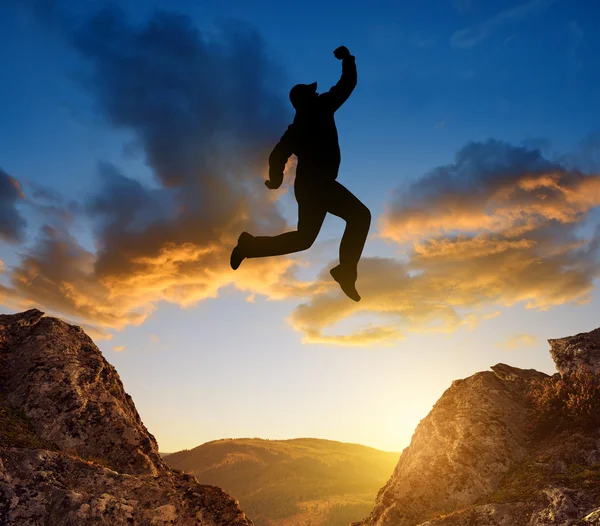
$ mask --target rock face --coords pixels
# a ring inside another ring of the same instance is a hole
[[[379,492],[375,508],[369,516],[354,526],[485,526],[600,525],[600,428],[574,429],[541,437],[536,428],[536,418],[531,401],[532,386],[541,382],[551,381],[549,376],[534,370],[523,370],[499,363],[491,371],[478,373],[466,379],[455,381],[435,405],[427,417],[420,422],[409,445],[403,452],[391,478]],[[595,374],[600,373],[600,329],[589,333],[551,341],[552,355],[560,372],[564,374],[582,365]]]
[[[494,367],[499,372],[481,372],[463,380],[456,380],[436,404],[428,416],[418,425],[409,447],[405,449],[391,478],[379,494],[377,506],[364,525],[414,525],[436,513],[445,513],[467,506],[495,489],[506,472],[526,456],[531,419],[530,410],[525,402],[524,383],[528,382],[532,373],[500,364]],[[533,377],[546,377],[543,373],[534,372]]]
[[[587,526],[600,524],[600,507],[582,516],[581,510],[595,507],[594,503],[582,492],[577,493],[564,488],[556,487],[550,487],[542,492],[546,498],[544,502],[536,504],[530,502],[496,503],[476,506],[436,519],[422,523],[418,526],[542,526]]]
[[[23,447],[23,442],[0,437],[0,524],[77,526],[135,524],[161,525],[165,524],[242,526],[253,524],[245,516],[235,500],[216,487],[199,485],[194,477],[170,470],[159,456],[156,440],[143,425],[130,396],[126,394],[117,373],[82,329],[43,315],[40,311],[32,310],[21,314],[0,316],[0,404],[11,410],[15,410],[31,429],[42,448]]]
[[[0,387],[9,406],[21,408],[33,424],[41,439],[55,445],[58,449],[86,458],[101,459],[118,472],[133,474],[157,474],[165,469],[156,441],[143,425],[130,396],[126,394],[114,368],[107,363],[92,341],[81,329],[53,318],[44,318],[40,311],[30,311],[21,315],[0,317],[0,337],[3,341],[3,350],[0,356]]]
[[[548,340],[551,347],[551,354],[554,361],[560,374],[565,374],[573,371],[579,368],[583,368],[595,374],[600,374],[600,328],[588,333],[583,333],[568,337],[557,339]]]

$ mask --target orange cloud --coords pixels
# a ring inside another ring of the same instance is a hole
[[[429,259],[420,259],[415,254],[405,263],[391,259],[365,258],[360,265],[358,286],[363,298],[360,303],[350,303],[333,287],[312,296],[309,301],[296,308],[290,318],[292,326],[304,334],[304,341],[308,343],[329,343],[343,345],[361,345],[386,344],[402,339],[408,332],[452,332],[463,326],[473,328],[478,322],[497,316],[497,310],[490,313],[486,310],[495,306],[509,307],[522,302],[527,308],[543,310],[569,302],[584,302],[593,288],[593,272],[587,268],[572,268],[569,254],[542,259],[528,248],[513,249],[472,258],[462,257],[433,262]],[[336,325],[360,314],[368,314],[379,318],[382,322],[365,333],[358,331],[342,335],[334,332]]]
[[[229,267],[229,255],[243,229],[258,235],[284,231],[288,226],[276,203],[282,192],[271,192],[264,187],[269,153],[292,119],[290,103],[275,90],[280,74],[259,34],[245,27],[229,25],[205,35],[188,16],[161,11],[148,20],[132,22],[122,10],[112,7],[80,20],[76,26],[60,26],[71,46],[84,60],[91,82],[86,84],[101,116],[111,125],[132,133],[137,152],[153,174],[152,186],[121,173],[115,165],[99,162],[99,184],[73,212],[92,232],[85,232],[86,245],[70,232],[74,223],[56,212],[62,201],[53,190],[32,192],[31,204],[44,217],[45,224],[34,246],[23,247],[21,260],[12,268],[6,286],[0,286],[0,302],[34,306],[95,327],[97,335],[143,323],[162,300],[187,307],[218,295],[227,286],[272,299],[309,294],[311,286],[295,279],[293,259],[285,258],[246,262],[235,274]],[[9,196],[10,228],[0,224],[0,237],[19,242],[26,226],[15,205],[23,195],[15,179],[0,171],[0,185]],[[53,203],[45,208],[34,200],[41,193]],[[184,55],[172,45],[174,38],[188,51]],[[293,159],[285,173],[295,170]],[[130,95],[145,92],[144,98]],[[254,64],[250,69],[239,64]]]
[[[600,229],[594,235],[592,225],[586,224],[590,210],[600,204],[600,176],[570,171],[542,158],[538,151],[515,147],[496,141],[469,145],[458,153],[456,163],[435,170],[400,193],[379,221],[379,235],[408,249],[405,260],[365,258],[359,268],[358,288],[363,298],[359,304],[348,303],[335,288],[326,288],[326,275],[309,300],[294,310],[290,323],[304,334],[304,342],[355,345],[386,344],[400,339],[409,332],[448,332],[463,327],[471,329],[482,321],[499,315],[498,308],[521,304],[530,309],[544,310],[567,303],[586,303],[599,275],[598,254]],[[357,330],[342,334],[335,330],[341,322],[364,315],[380,319],[366,331]],[[523,345],[530,340],[521,338],[510,343]]]
[[[252,302],[259,294],[271,300],[298,299],[303,301],[289,316],[290,325],[300,332],[305,343],[350,346],[390,345],[412,332],[451,332],[460,328],[468,330],[499,314],[499,308],[522,304],[527,308],[542,310],[566,303],[585,303],[598,273],[597,251],[600,241],[586,222],[599,202],[599,176],[569,171],[541,157],[540,153],[493,141],[469,145],[458,153],[456,163],[436,169],[403,191],[380,220],[380,235],[408,250],[402,259],[364,258],[360,265],[358,287],[364,300],[359,303],[348,301],[326,271],[311,283],[297,279],[297,259],[284,257],[246,261],[236,273],[229,268],[229,254],[241,230],[267,234],[288,228],[270,194],[248,186],[246,179],[235,182],[206,177],[204,183],[215,192],[212,198],[222,206],[211,208],[210,199],[200,200],[208,209],[181,206],[174,214],[161,215],[160,204],[174,198],[168,190],[153,191],[105,167],[107,188],[96,197],[92,210],[100,219],[95,253],[85,248],[64,228],[44,227],[38,242],[10,272],[10,286],[0,286],[0,299],[25,307],[37,306],[87,324],[99,337],[112,338],[111,331],[143,323],[162,300],[187,307],[220,295],[229,286],[243,292]]]
[[[538,343],[538,338],[535,336],[527,334],[518,334],[513,336],[498,344],[499,347],[503,347],[510,350],[513,350],[518,348],[536,346]]]
[[[553,220],[563,223],[576,223],[592,208],[600,204],[600,176],[557,171],[548,173],[532,174],[528,173],[516,174],[514,178],[474,189],[437,194],[430,201],[414,206],[391,206],[379,221],[380,236],[399,242],[411,241],[416,237],[425,237],[450,234],[454,231],[522,234],[536,229]]]
[[[249,260],[235,273],[229,266],[229,252],[235,243],[233,235],[230,242],[201,247],[190,243],[179,245],[169,243],[152,256],[136,257],[131,263],[135,270],[103,277],[96,273],[96,256],[81,247],[75,238],[47,227],[38,253],[31,252],[11,274],[12,289],[0,290],[0,296],[4,302],[28,306],[39,306],[73,319],[77,323],[86,323],[93,326],[95,335],[106,337],[105,329],[121,330],[130,325],[141,325],[154,310],[158,301],[166,301],[186,307],[192,306],[206,299],[217,297],[223,288],[233,286],[240,290],[276,299],[309,294],[313,284],[300,282],[295,278],[293,261],[288,258]]]
[[[426,241],[415,241],[413,247],[415,256],[422,259],[444,259],[448,258],[467,259],[478,257],[488,256],[514,249],[532,248],[535,243],[533,240],[523,239],[501,239],[488,236],[469,237],[465,236],[458,236],[454,238],[433,238]]]
[[[501,311],[496,311],[492,312],[483,316],[483,318],[484,320],[496,318],[502,314]]]

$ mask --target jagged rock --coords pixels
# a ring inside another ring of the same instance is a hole
[[[500,363],[491,367],[492,370],[501,380],[521,382],[520,381],[542,380],[549,377],[548,375],[533,369],[522,369]]]
[[[66,526],[101,525],[113,526],[124,525],[198,525],[247,526],[253,523],[245,519],[235,500],[216,487],[199,485],[193,477],[166,473],[159,477],[120,474],[91,462],[87,462],[62,452],[13,448],[0,449],[0,525]]]
[[[560,374],[565,374],[576,370],[581,367],[595,374],[600,374],[600,328],[588,333],[581,333],[573,336],[557,339],[552,339],[548,340],[551,347],[550,352]]]
[[[547,505],[542,509],[534,513],[531,518],[531,526],[549,526],[553,525],[560,526],[570,526],[579,522],[582,507],[584,506],[585,496],[581,496],[581,492],[574,491],[567,488],[557,487],[548,487],[541,492],[547,498]]]
[[[587,514],[585,510],[589,510],[594,505],[583,491],[575,491],[565,488],[549,487],[542,490],[541,495],[545,500],[541,502],[520,502],[499,504],[495,503],[477,506],[466,509],[419,524],[418,526],[561,526],[594,525],[600,524],[600,509],[594,510]]]
[[[391,478],[379,494],[374,512],[361,524],[377,526],[413,526],[436,514],[447,513],[474,503],[477,499],[494,491],[505,473],[526,456],[532,417],[521,382],[541,375],[499,364],[493,372],[480,372],[466,379],[455,381],[435,405],[427,417],[418,425],[409,447],[405,449]]]
[[[419,524],[418,526],[523,526],[527,525],[533,508],[532,504],[516,503],[500,504],[494,503],[478,506],[450,514],[446,516],[442,517]]]
[[[560,428],[540,436],[532,403],[532,387],[550,379],[549,375],[533,370],[524,370],[498,363],[492,369],[455,382],[443,395],[426,418],[420,422],[409,446],[403,452],[391,478],[378,494],[376,505],[371,515],[353,526],[569,526],[600,523],[600,428],[590,422],[566,429]],[[553,357],[561,375],[582,367],[595,374],[600,374],[600,329],[588,333],[550,341]]]
[[[124,473],[148,473],[156,475],[167,468],[158,452],[156,440],[143,425],[130,396],[126,394],[116,370],[107,362],[93,342],[80,327],[70,325],[56,318],[46,317],[39,311],[34,310],[19,314],[0,317],[0,338],[5,340],[0,349],[0,392],[11,406],[21,408],[29,418],[41,439],[56,446],[62,451],[74,453],[82,457],[102,459],[117,471]]]
[[[21,314],[0,316],[0,428],[5,422],[1,418],[8,418],[1,406],[13,408],[27,424],[14,424],[13,429],[31,429],[36,436],[7,443],[10,438],[0,431],[0,524],[30,526],[145,525],[252,526],[235,500],[216,487],[200,485],[193,476],[171,471],[160,457],[156,441],[143,425],[131,398],[125,392],[118,375],[82,329],[43,315],[40,311],[32,310]]]
[[[582,523],[588,525],[600,525],[600,507],[598,508],[587,515],[582,519]]]

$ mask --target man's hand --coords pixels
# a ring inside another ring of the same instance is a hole
[[[337,59],[342,60],[347,57],[351,56],[349,50],[344,46],[340,46],[333,51],[334,55]]]
[[[281,183],[277,184],[273,182],[270,180],[266,180],[265,182],[265,186],[270,189],[273,190],[278,189],[281,185]]]

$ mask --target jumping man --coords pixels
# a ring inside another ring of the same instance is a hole
[[[344,45],[334,51],[335,57],[343,62],[341,79],[327,93],[317,94],[317,83],[295,85],[289,93],[290,100],[296,111],[294,120],[273,150],[269,158],[269,179],[264,184],[273,191],[281,186],[285,166],[290,156],[295,153],[298,159],[294,191],[298,206],[298,229],[275,236],[255,236],[243,231],[231,255],[230,261],[232,269],[236,270],[244,259],[280,255],[306,250],[313,245],[328,212],[346,220],[346,226],[340,245],[339,256],[340,264],[329,271],[346,295],[355,301],[359,301],[360,297],[355,287],[357,276],[357,267],[370,226],[371,216],[369,209],[337,180],[341,156],[334,114],[348,98],[357,84],[357,72],[354,57]]]

